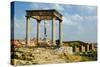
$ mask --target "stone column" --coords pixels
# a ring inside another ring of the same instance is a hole
[[[44,20],[44,39],[46,42],[47,36],[46,25],[46,20]]]
[[[76,52],[79,53],[79,47],[77,45]]]
[[[79,46],[79,52],[82,52],[82,48],[83,47]]]
[[[73,46],[73,52],[75,52],[76,54],[77,50],[77,46]]]
[[[91,47],[94,52],[95,51],[94,44],[92,42]]]
[[[62,45],[62,20],[60,20],[59,23],[59,46]]]
[[[26,16],[26,46],[25,46],[26,48],[29,44],[30,46],[30,17],[28,16]]]
[[[86,48],[85,46],[86,52],[89,52],[89,44],[86,44]]]
[[[52,44],[55,45],[56,45],[55,42],[55,17],[53,17],[52,22]]]
[[[40,20],[37,20],[37,44],[39,44],[39,33],[40,29],[39,24],[40,24]]]
[[[91,42],[89,45],[89,51],[92,50],[93,50],[93,46]]]
[[[87,52],[89,52],[89,45],[87,45]]]
[[[85,52],[85,48],[82,44],[81,49],[82,47],[82,52]]]

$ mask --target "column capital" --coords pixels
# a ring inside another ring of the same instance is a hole
[[[57,16],[52,16],[52,19],[55,19],[56,17]]]
[[[41,20],[37,20],[37,21],[39,24]]]
[[[59,20],[59,22],[62,22],[64,20]]]
[[[26,18],[30,18],[32,16],[25,16]]]

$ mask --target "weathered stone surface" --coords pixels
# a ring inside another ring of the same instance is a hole
[[[12,60],[15,59],[12,63],[12,64],[19,65],[34,64],[44,64],[59,63],[74,62],[78,62],[82,60],[81,56],[72,54],[69,53],[66,46],[62,46],[64,47],[56,48],[47,48],[41,47],[29,48],[19,47],[21,48],[16,48],[15,47],[14,58],[12,58]]]

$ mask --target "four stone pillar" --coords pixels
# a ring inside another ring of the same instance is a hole
[[[55,41],[55,17],[53,17],[52,20],[52,44],[55,45],[56,44]]]
[[[60,20],[59,23],[59,46],[62,45],[62,20]]]
[[[39,44],[39,37],[40,25],[39,27],[40,23],[40,20],[37,20],[37,44]]]
[[[27,47],[30,43],[30,17],[28,16],[26,16],[26,43],[25,47]]]
[[[28,16],[26,16],[26,48],[29,44],[30,46],[30,17]],[[55,40],[55,21],[56,19],[53,15],[52,22],[52,44],[55,45],[56,45]],[[59,45],[62,45],[62,21],[59,21]],[[39,29],[40,20],[37,20],[37,44],[39,44],[39,33],[40,27]]]
[[[47,29],[46,24],[46,20],[44,20],[44,38],[45,42],[47,38],[46,27]]]

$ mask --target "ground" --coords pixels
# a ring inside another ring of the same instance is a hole
[[[11,63],[11,64],[16,65],[20,65],[35,64],[50,64],[59,63],[63,63],[76,62],[87,61],[94,60],[90,58],[84,56],[84,57],[79,55],[69,54],[67,51],[59,49],[62,47],[58,48],[50,47],[37,47],[31,48],[19,47],[17,48],[12,49],[12,50],[11,54],[12,52],[11,58],[12,56]]]

